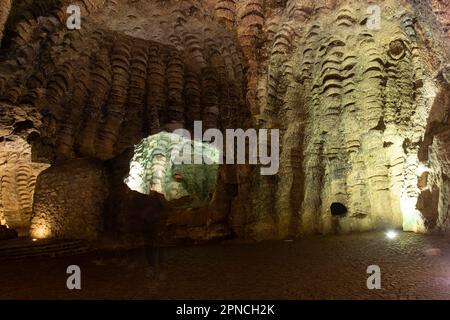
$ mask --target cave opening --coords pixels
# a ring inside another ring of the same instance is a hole
[[[188,139],[176,134],[165,132],[161,132],[144,139],[135,146],[134,153],[130,163],[129,173],[124,182],[130,189],[145,195],[149,195],[153,192],[163,195],[168,202],[180,201],[188,207],[202,207],[208,204],[214,193],[219,166],[219,150],[207,143]],[[193,160],[200,157],[202,159],[201,164]]]
[[[334,217],[343,217],[347,215],[348,210],[346,206],[339,202],[333,202],[330,207],[331,215]]]
[[[0,162],[1,166],[0,175],[0,240],[5,239],[14,238],[18,236],[26,238],[29,234],[32,216],[33,202],[36,180],[40,173],[49,167],[50,164],[34,162],[33,160],[31,147],[24,137],[16,135],[10,135],[0,143]]]

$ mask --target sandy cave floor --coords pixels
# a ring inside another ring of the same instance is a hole
[[[47,259],[34,259],[17,262],[9,262],[0,264],[0,299],[7,299],[228,299],[450,299],[450,241],[448,237],[402,233],[394,240],[388,240],[382,232],[335,236],[319,236],[288,242],[239,243],[231,242],[194,246],[161,248],[161,270],[156,281],[144,250],[105,252],[93,252],[76,256]],[[82,289],[71,291],[66,288],[66,267],[73,264],[80,265],[82,273]],[[382,290],[368,290],[365,282],[370,275],[366,273],[368,265],[377,265],[381,268]],[[440,249],[440,255],[430,255],[430,249]]]

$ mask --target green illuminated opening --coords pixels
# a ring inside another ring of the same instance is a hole
[[[214,191],[219,165],[219,151],[210,144],[191,140],[176,134],[162,132],[144,139],[135,147],[134,154],[130,164],[129,175],[124,181],[130,189],[147,195],[154,191],[163,195],[169,201],[186,198],[190,207],[204,206],[208,203]],[[180,156],[184,159],[195,158],[205,160],[198,164],[193,161],[185,161],[180,164]]]

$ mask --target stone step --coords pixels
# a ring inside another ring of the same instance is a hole
[[[88,243],[82,240],[41,240],[33,242],[31,239],[20,238],[18,239],[2,241],[0,244],[0,261],[15,260],[21,260],[31,258],[49,258],[86,253],[92,250]]]
[[[85,242],[81,240],[45,240],[33,241],[29,239],[24,239],[18,238],[20,239],[14,239],[0,242],[0,252],[3,252],[11,250],[17,250],[23,248],[37,248],[54,247],[69,246],[81,244]]]

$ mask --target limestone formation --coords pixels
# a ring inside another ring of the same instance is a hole
[[[432,3],[433,12],[436,14],[438,21],[442,24],[444,31],[446,31],[450,36],[450,1],[446,0],[433,0]]]
[[[414,206],[418,196],[416,172],[419,165],[417,152],[425,130],[426,120],[436,90],[431,70],[425,70],[415,30],[407,10],[395,12],[387,1],[381,9],[383,13],[380,30],[370,30],[367,25],[366,5],[353,3],[337,7],[332,15],[312,17],[308,24],[286,17],[291,28],[305,31],[298,37],[295,49],[282,55],[273,54],[269,61],[267,102],[263,115],[268,123],[281,120],[284,132],[281,157],[281,173],[276,184],[273,199],[262,199],[271,212],[276,211],[276,220],[271,222],[279,236],[284,237],[293,229],[300,233],[309,232],[353,231],[392,226],[417,231],[421,223]],[[349,214],[342,218],[333,217],[330,208],[333,203],[341,203],[347,207]],[[275,35],[272,52],[278,52],[279,42]],[[281,27],[280,36],[286,34],[286,27]],[[392,19],[390,15],[400,15],[403,19]],[[300,119],[293,123],[288,119]]]
[[[188,197],[192,198],[191,207],[209,203],[209,197],[214,191],[218,169],[219,151],[208,144],[188,139],[179,135],[163,132],[143,140],[135,149],[133,158],[130,163],[130,172],[125,182],[130,189],[147,195],[153,191],[162,194],[169,201]],[[195,162],[200,157],[200,161]]]
[[[38,239],[42,239],[54,237],[59,238],[95,240],[103,229],[102,213],[104,208],[104,203],[108,195],[108,191],[104,169],[102,165],[94,161],[79,159],[48,168],[41,173],[37,179],[35,196],[30,231],[30,237]]]
[[[0,2],[0,178],[0,217],[3,223],[27,229],[32,216],[31,234],[36,236],[75,237],[94,239],[106,233],[132,233],[137,224],[132,217],[163,211],[168,213],[166,236],[173,238],[208,239],[233,235],[253,239],[290,238],[312,233],[343,233],[385,228],[399,228],[418,232],[449,231],[450,198],[449,109],[450,99],[449,0],[386,0],[377,2],[348,0],[176,0],[162,1],[56,0],[11,2],[4,0]],[[203,122],[203,129],[280,129],[280,169],[275,176],[261,176],[256,165],[222,165],[211,175],[196,168],[182,167],[177,174],[167,160],[168,147],[160,147],[157,137],[183,127],[192,132],[195,119]],[[68,4],[81,8],[81,30],[69,30],[66,25]],[[174,205],[173,199],[195,194],[194,189],[206,196],[200,207],[190,204]],[[134,179],[141,195],[129,191],[123,180],[128,176],[128,182]],[[35,193],[33,185],[36,175],[50,165],[39,177]],[[140,173],[134,177],[133,168],[140,164]],[[165,200],[149,190],[166,195]],[[188,184],[179,189],[182,180]]]
[[[29,144],[24,138],[27,136],[32,138],[35,133],[32,120],[37,123],[38,119],[34,116],[32,111],[20,108],[11,108],[10,106],[2,104],[0,113],[2,116],[0,122],[2,126],[0,145],[0,218],[1,224],[6,224],[10,227],[16,229],[22,235],[27,235],[32,212],[33,198],[36,176],[49,165],[33,162],[31,156],[31,149]]]
[[[2,0],[0,3],[0,43],[1,45],[1,40],[3,37],[3,33],[5,25],[7,21],[8,16],[11,9],[12,0]]]
[[[0,175],[0,219],[11,227],[24,232],[29,228],[32,211],[33,197],[36,178],[39,173],[45,168],[45,165],[31,162],[31,151],[29,146],[24,140],[9,141],[7,139],[0,144],[0,161],[2,168]]]

